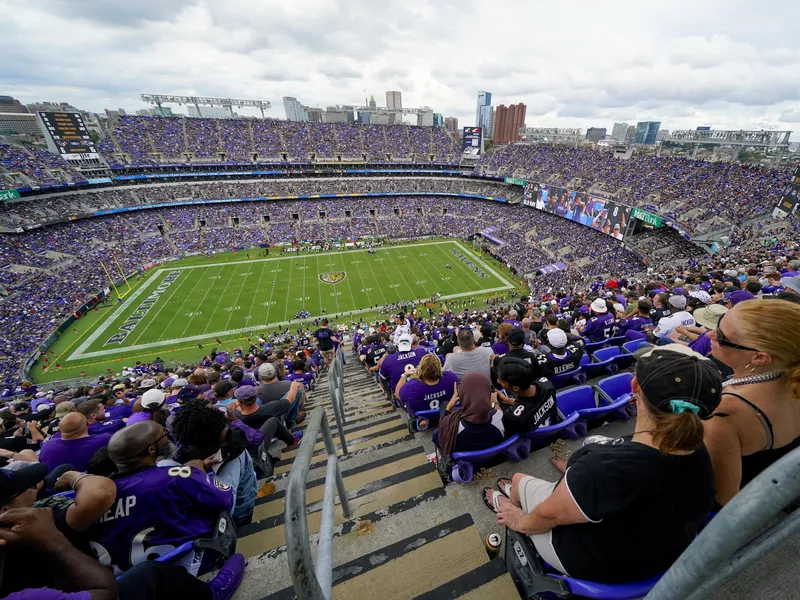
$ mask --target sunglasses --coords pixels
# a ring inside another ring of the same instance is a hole
[[[727,339],[721,330],[720,326],[723,319],[725,315],[723,314],[719,321],[717,325],[716,331],[716,335],[717,341],[719,345],[735,349],[747,351],[758,352],[762,352],[759,350],[754,348],[741,345],[734,343]]]

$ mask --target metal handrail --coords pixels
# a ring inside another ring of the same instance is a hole
[[[335,514],[335,493],[339,496],[344,517],[349,518],[352,514],[333,439],[324,408],[319,407],[313,410],[307,427],[290,472],[285,495],[285,532],[290,572],[297,595],[301,600],[330,600],[332,587],[332,566],[333,562],[332,543]],[[313,563],[308,531],[306,493],[307,478],[316,441],[320,431],[327,454],[327,466],[320,528],[318,536],[318,548],[316,569]]]
[[[344,431],[344,426],[346,422],[343,405],[344,401],[343,370],[342,364],[343,360],[341,356],[342,350],[339,348],[330,364],[328,376],[328,388],[332,406],[340,444],[343,456],[348,453]]]
[[[800,529],[800,509],[758,535],[764,525],[788,505],[800,498],[800,447],[766,468],[736,495],[709,523],[648,594],[644,600],[699,600],[705,597],[784,541]]]

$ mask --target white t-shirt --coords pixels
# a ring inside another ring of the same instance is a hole
[[[693,326],[696,324],[693,315],[686,311],[679,311],[663,317],[658,321],[658,325],[653,332],[654,336],[661,338],[666,337],[675,330],[680,325],[689,326]]]

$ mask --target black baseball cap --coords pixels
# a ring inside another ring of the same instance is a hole
[[[525,342],[525,333],[523,329],[519,328],[513,328],[509,334],[508,337],[509,344],[516,346],[523,346]]]
[[[0,505],[6,504],[14,498],[29,489],[33,488],[47,477],[48,471],[47,467],[40,463],[23,463],[20,461],[16,461],[13,468],[4,468],[0,469]]]
[[[696,414],[703,419],[709,417],[721,402],[722,382],[721,375],[713,361],[690,349],[686,346],[671,344],[666,346],[655,348],[641,355],[637,362],[636,377],[644,395],[651,404],[661,411],[679,413],[683,411],[671,401],[685,402],[697,408]]]

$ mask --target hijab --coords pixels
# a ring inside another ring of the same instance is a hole
[[[461,420],[465,420],[471,423],[478,424],[489,422],[491,407],[491,385],[489,379],[481,373],[474,372],[466,375],[462,380],[460,386],[460,396],[461,408],[445,416],[440,423],[439,432],[439,444],[443,454],[447,456],[452,454],[456,446],[457,437]]]

